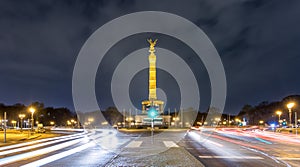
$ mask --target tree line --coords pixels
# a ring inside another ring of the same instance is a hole
[[[246,124],[254,125],[258,125],[260,120],[268,124],[276,123],[277,124],[279,120],[279,115],[275,113],[277,112],[275,111],[280,111],[283,113],[280,115],[280,119],[283,120],[289,121],[289,112],[287,106],[288,103],[293,102],[295,103],[295,105],[292,109],[292,123],[296,122],[295,121],[295,111],[300,119],[300,95],[291,95],[284,98],[280,101],[271,102],[265,101],[262,102],[255,106],[252,106],[248,104],[244,105],[243,107],[237,116],[238,117],[243,120],[243,119],[248,123]]]
[[[39,102],[34,102],[27,106],[23,104],[19,103],[12,105],[6,105],[2,103],[0,103],[0,120],[3,120],[4,112],[6,112],[8,123],[9,125],[12,120],[19,122],[20,120],[19,116],[20,114],[24,114],[25,116],[23,120],[26,120],[31,119],[31,113],[28,111],[29,107],[33,107],[36,110],[33,115],[34,120],[39,122],[46,126],[50,125],[50,122],[53,122],[55,125],[60,126],[65,126],[67,125],[67,121],[72,119],[77,120],[77,118],[76,113],[73,112],[67,108],[63,107],[59,108],[49,107],[45,107],[43,103]]]

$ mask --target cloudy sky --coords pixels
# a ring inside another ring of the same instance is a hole
[[[224,66],[227,82],[227,97],[225,111],[236,115],[244,104],[256,105],[262,101],[275,101],[292,94],[300,94],[300,78],[299,74],[300,68],[300,1],[296,0],[287,1],[277,0],[204,0],[176,1],[172,0],[154,1],[128,1],[124,0],[106,1],[81,1],[77,0],[71,1],[58,0],[54,1],[23,1],[8,0],[0,2],[0,93],[0,103],[10,104],[21,103],[29,104],[34,101],[44,102],[46,106],[67,107],[74,110],[72,96],[72,78],[74,66],[80,49],[89,37],[99,28],[106,23],[125,14],[141,11],[162,11],[172,13],[183,17],[191,21],[204,31],[216,48],[220,56]],[[151,37],[159,38],[160,46],[173,50],[179,55],[192,55],[190,49],[183,46],[175,39],[163,35],[146,33],[126,38],[113,47],[107,55],[107,65],[102,68],[107,69],[114,67],[122,59],[116,55],[125,56],[135,50],[149,46],[143,39]],[[111,78],[111,71],[107,73],[98,71],[96,81],[96,93],[102,109],[113,104],[108,92]],[[205,67],[195,73],[201,92],[201,101],[202,99],[200,110],[206,110],[210,98],[209,83]],[[139,105],[139,96],[147,97],[147,91],[143,89],[133,90],[136,86],[130,87],[133,104]],[[133,83],[140,84],[148,71],[142,71],[134,79]],[[173,78],[161,70],[161,78],[168,78],[171,83]],[[168,88],[170,84],[160,81],[157,87]],[[174,107],[179,99],[169,98],[175,103],[167,107]],[[172,45],[180,46],[180,50]],[[171,97],[177,96],[176,91]],[[171,88],[177,88],[175,83]],[[182,59],[188,59],[188,56]]]

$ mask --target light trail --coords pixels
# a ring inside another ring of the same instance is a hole
[[[64,148],[71,146],[80,142],[84,140],[85,139],[77,139],[75,140],[74,140],[67,142],[56,145],[42,149],[34,151],[21,154],[9,157],[3,158],[0,161],[0,165],[4,165],[10,163],[24,159],[26,159],[34,157],[45,154],[58,150]]]
[[[262,138],[255,137],[255,139],[261,142],[268,144],[272,144],[272,143],[266,140],[260,139]]]
[[[289,164],[282,160],[277,158],[262,151],[251,148],[245,147],[244,148],[249,150],[255,152],[259,153],[273,160],[278,164],[282,163],[286,165],[287,167],[291,167]]]
[[[232,143],[238,147],[244,143],[238,142],[233,142],[233,140],[228,139],[224,137],[220,137],[216,135],[203,133],[199,134],[194,132],[188,134],[196,141],[199,142],[202,146],[206,148],[215,155],[204,155],[206,154],[204,151],[203,155],[199,155],[198,157],[202,159],[223,159],[234,160],[263,160],[264,158],[265,157],[257,156],[253,156],[253,154],[249,155],[245,155],[245,153],[236,151],[232,147],[231,145],[225,144],[227,142]],[[206,136],[204,136],[202,140],[201,141],[202,136],[203,135],[207,135],[211,137],[209,140]],[[220,143],[218,142],[217,142],[219,138],[219,140],[224,141]]]
[[[215,159],[213,158],[220,159],[254,159],[258,160],[259,158],[259,160],[264,159],[264,158],[257,156],[199,156],[200,158],[209,159]]]
[[[211,134],[208,136],[216,138],[229,142],[243,146],[244,146],[257,149],[260,150],[265,151],[265,149],[261,148],[263,147],[253,146],[254,145],[244,143],[239,141],[235,141],[235,140],[220,136]],[[208,134],[202,133],[202,135],[206,135]]]
[[[22,166],[20,167],[32,167],[41,166],[55,161],[66,157],[76,153],[82,151],[91,147],[95,146],[95,144],[94,142],[90,142],[90,143],[85,144],[81,146],[71,149],[67,151],[62,152],[58,154],[53,155],[30,163]]]
[[[105,137],[105,138],[111,136],[115,137],[115,134],[110,134],[109,131],[106,131],[106,133],[103,133],[95,135],[95,134],[92,136],[93,138],[90,137],[89,140],[94,140],[93,142],[89,141],[89,143],[82,145],[66,151],[50,156],[33,162],[27,164],[22,166],[22,167],[26,167],[41,166],[55,161],[71,155],[89,148],[92,147],[93,147],[97,144],[94,141],[100,137],[106,136]],[[101,150],[101,154],[104,154],[108,152],[105,150]]]
[[[222,147],[223,147],[223,145],[209,140],[205,141],[208,142],[217,146]]]
[[[25,147],[18,148],[14,149],[1,152],[0,151],[0,156],[1,156],[14,153],[19,152],[20,152],[36,148],[45,146],[53,144],[60,142],[61,142],[74,139],[80,138],[83,136],[72,136],[74,137],[70,137],[56,140],[47,142],[45,143],[38,144]]]
[[[11,163],[22,160],[23,159],[27,159],[35,157],[41,155],[48,154],[48,153],[56,151],[71,146],[80,142],[89,142],[90,140],[90,138],[86,135],[85,134],[84,138],[76,139],[71,141],[65,142],[60,144],[45,148],[29,152],[12,156],[0,159],[0,166],[3,165]],[[104,134],[97,134],[99,135],[94,135],[95,138],[100,137]],[[83,149],[83,146],[82,148],[79,149]]]
[[[273,144],[272,142],[277,142],[283,143],[288,142],[291,144],[298,145],[300,144],[300,139],[299,137],[295,135],[278,133],[265,131],[258,131],[254,130],[250,131],[242,131],[239,129],[225,129],[223,128],[215,131],[218,133],[225,134],[233,135],[228,138],[234,138],[238,137],[239,136],[244,136],[255,139],[266,144]],[[244,140],[248,141],[247,139],[243,138],[239,138],[240,140]],[[235,137],[233,136],[237,136]],[[273,141],[271,142],[269,141]]]
[[[62,136],[50,138],[47,138],[33,141],[24,143],[11,145],[2,147],[0,147],[0,151],[14,148],[21,147],[28,145],[30,145],[43,142],[49,141],[53,140],[66,138],[70,137],[79,136],[84,136],[82,135],[86,134],[86,132],[83,133],[75,134],[72,135]]]

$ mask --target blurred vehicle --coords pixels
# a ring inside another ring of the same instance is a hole
[[[192,128],[191,126],[189,130],[194,130],[201,131],[201,127],[197,126],[192,126]]]
[[[37,133],[45,133],[46,131],[47,130],[43,127],[38,127],[36,130]]]

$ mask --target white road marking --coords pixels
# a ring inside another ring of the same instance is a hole
[[[257,156],[199,156],[199,158],[210,159],[264,159],[264,158]]]
[[[300,157],[277,157],[277,159],[284,160],[298,160],[296,161],[300,160]]]
[[[0,166],[6,164],[10,163],[24,159],[30,158],[33,157],[40,155],[46,154],[57,150],[71,146],[85,140],[84,138],[79,138],[81,139],[78,139],[66,142],[56,145],[42,149],[36,150],[34,151],[21,154],[4,158],[3,157],[0,161]]]
[[[28,167],[41,166],[49,163],[63,158],[73,154],[84,150],[89,148],[90,147],[95,146],[95,144],[94,142],[90,142],[90,143],[85,144],[75,148],[71,149],[67,151],[61,152],[61,153],[50,156],[36,161],[30,163],[22,166],[20,167]]]
[[[30,163],[28,164],[23,165],[22,167],[26,167],[41,166],[55,161],[66,157],[84,150],[94,146],[97,144],[95,142],[89,141],[89,143],[79,146],[63,152],[41,159],[38,160]],[[99,133],[101,134],[93,135],[93,140],[98,139],[100,137],[107,136],[102,134],[104,133]],[[100,151],[104,154],[108,153],[106,152],[108,151],[102,150]],[[90,138],[86,138],[86,141],[90,140],[88,139]]]
[[[163,141],[164,145],[167,147],[179,147],[177,144],[172,141]]]
[[[133,141],[131,142],[125,147],[129,148],[133,148],[140,147],[142,143],[142,141]]]
[[[49,144],[53,144],[57,142],[63,142],[63,141],[72,139],[74,140],[69,141],[56,145],[55,145],[37,150],[19,154],[7,157],[0,159],[0,166],[25,159],[27,159],[38,156],[38,155],[42,155],[62,149],[66,148],[83,141],[86,142],[90,142],[88,143],[71,149],[39,160],[26,164],[29,166],[38,166],[49,163],[54,161],[65,157],[75,153],[79,152],[88,148],[95,145],[95,143],[91,141],[90,134],[82,133],[83,134],[70,135],[68,136],[51,138],[54,141],[48,141],[50,138],[46,140],[42,139],[38,141],[30,142],[28,142],[32,144],[35,143],[40,143],[36,145],[28,146],[25,146],[27,145],[27,143],[19,144],[16,145],[18,146],[7,146],[6,149],[10,149],[12,150],[8,150],[0,152],[1,155],[22,151],[29,150],[36,147],[37,146],[45,146]],[[104,136],[108,137],[110,137],[103,133],[99,133],[101,134],[92,135],[92,136],[94,140]],[[46,143],[41,143],[39,142],[45,141],[44,142]],[[21,148],[16,148],[16,147],[20,147]],[[21,147],[24,146],[26,147]]]
[[[211,140],[207,140],[206,142],[216,145],[220,147],[223,147],[223,145],[212,141]]]
[[[1,156],[14,153],[19,152],[20,152],[33,149],[36,148],[46,146],[52,144],[59,143],[57,142],[62,142],[67,140],[78,139],[76,138],[80,138],[83,136],[75,136],[71,137],[55,140],[47,142],[34,145],[18,148],[5,151],[1,152],[0,151],[0,156]]]
[[[80,134],[76,134],[64,136],[55,137],[51,138],[47,138],[33,141],[24,143],[17,144],[1,147],[0,146],[0,151],[3,150],[5,150],[15,148],[24,146],[33,144],[38,143],[49,141],[53,140],[66,138],[78,136],[82,136],[87,133],[78,133]]]

